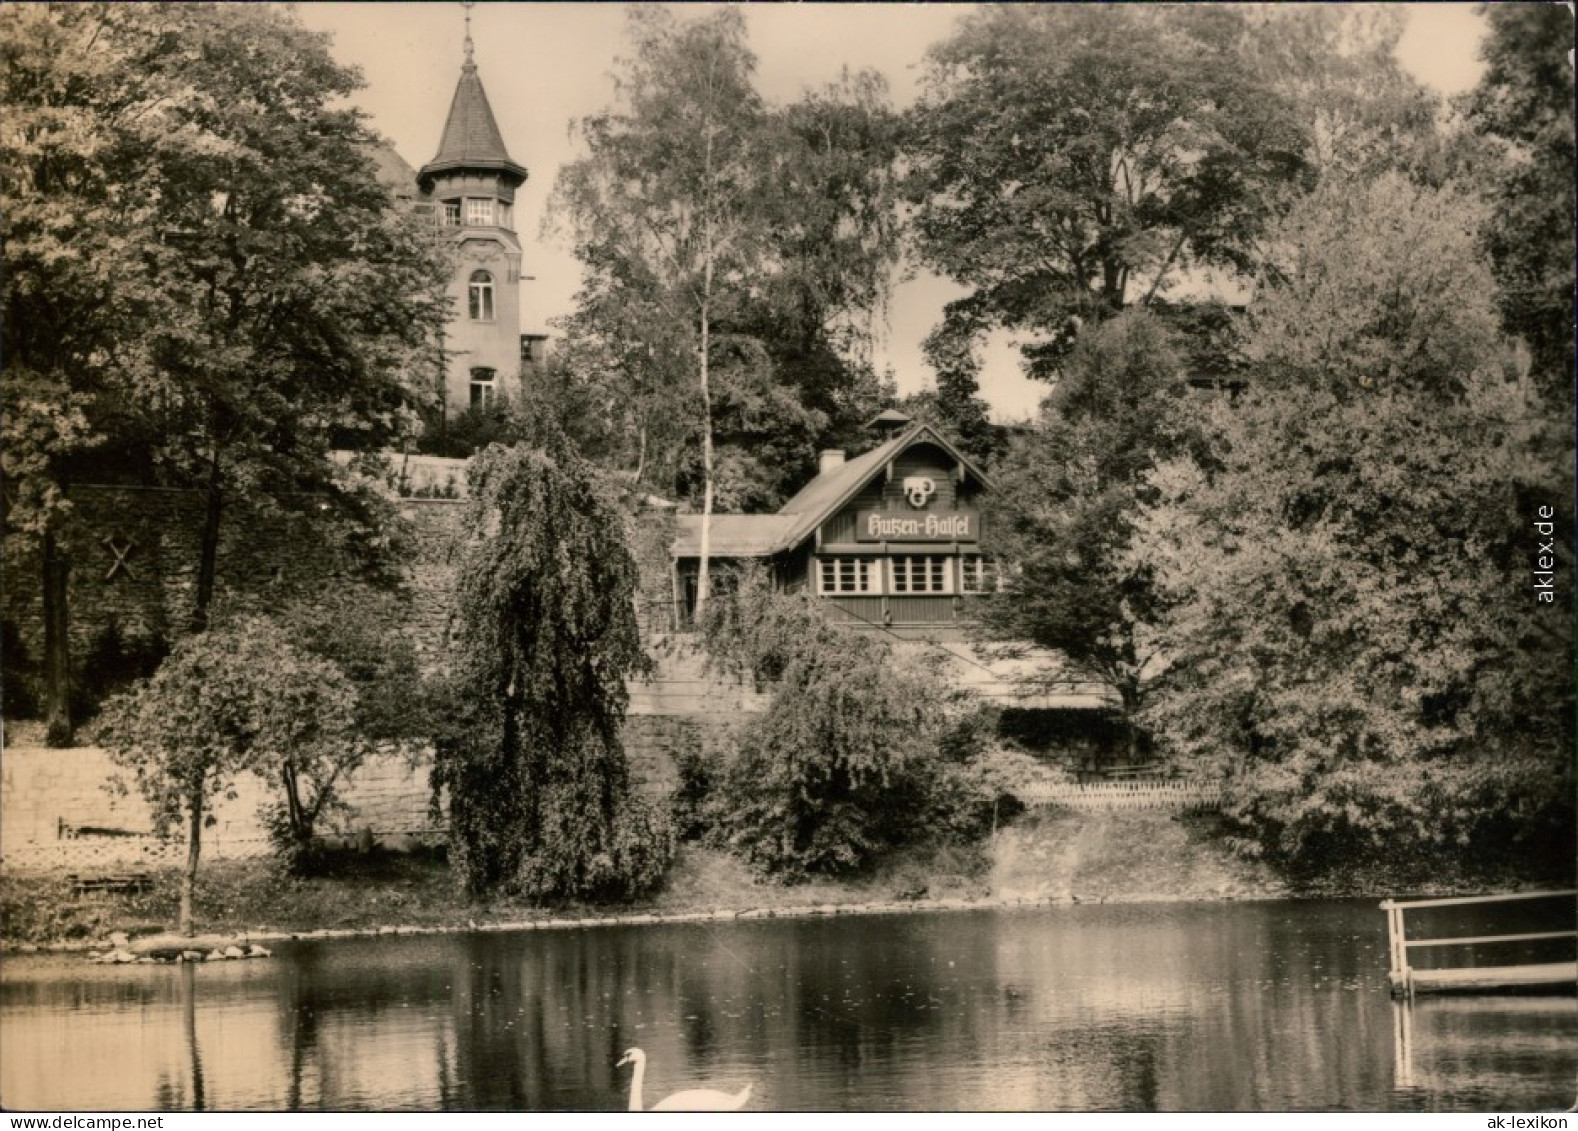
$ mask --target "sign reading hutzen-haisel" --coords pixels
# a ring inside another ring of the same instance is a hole
[[[862,542],[906,541],[913,542],[975,542],[979,540],[979,514],[955,511],[949,512],[907,513],[900,511],[861,510],[857,512],[855,528],[856,540]]]

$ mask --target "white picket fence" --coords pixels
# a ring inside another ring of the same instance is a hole
[[[1084,783],[1035,783],[1015,790],[1015,795],[1028,806],[1062,806],[1078,809],[1101,810],[1150,810],[1211,811],[1220,809],[1224,787],[1219,781],[1154,778]]]

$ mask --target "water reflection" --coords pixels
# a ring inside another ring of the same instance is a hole
[[[275,960],[186,967],[101,968],[32,959],[8,961],[0,974],[0,1103],[23,1108],[583,1110],[624,1108],[630,1079],[614,1062],[633,1044],[648,1052],[647,1094],[754,1083],[752,1108],[834,1110],[1154,1110],[1425,1109],[1566,1107],[1578,1069],[1578,1011],[1572,998],[1417,1002],[1406,1047],[1387,989],[1384,917],[1365,902],[1214,906],[1162,905],[704,924],[409,938],[280,946]]]

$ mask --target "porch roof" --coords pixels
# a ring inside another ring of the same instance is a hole
[[[719,557],[767,557],[782,548],[786,536],[795,523],[797,516],[780,514],[766,515],[714,514],[711,519],[709,555]],[[675,557],[699,557],[700,551],[702,516],[697,514],[677,515],[673,551]]]

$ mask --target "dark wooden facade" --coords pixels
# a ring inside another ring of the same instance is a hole
[[[715,562],[750,558],[770,567],[777,585],[823,603],[842,622],[887,630],[899,636],[959,637],[975,598],[995,584],[995,568],[981,546],[989,514],[990,483],[937,432],[922,424],[847,462],[835,461],[774,516],[729,516],[721,543],[714,527]],[[676,552],[677,595],[684,616],[693,605],[696,567],[694,534]],[[753,520],[761,537],[752,541]]]

